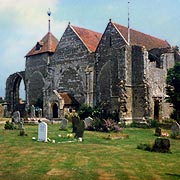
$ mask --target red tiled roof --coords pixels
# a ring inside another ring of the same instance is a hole
[[[160,39],[146,34],[140,32],[132,29],[130,29],[130,43],[133,45],[145,46],[147,50],[149,50],[155,48],[166,48],[170,47],[170,46],[167,41],[163,40]],[[128,28],[124,26],[114,23],[112,23],[122,35],[128,43]]]
[[[69,93],[63,92],[64,93],[59,93],[60,95],[64,100],[64,104],[67,105],[79,105],[79,104],[74,97],[72,97]]]
[[[92,52],[96,52],[95,51],[102,36],[102,34],[97,32],[94,32],[94,31],[82,28],[73,26],[71,26],[72,28],[77,34],[83,42],[88,49]]]
[[[35,55],[47,52],[55,52],[55,50],[58,44],[58,39],[56,39],[56,37],[50,32],[49,32],[38,42],[36,43],[41,46],[40,50],[36,50],[36,45],[33,47],[31,51],[29,51],[27,55],[26,56],[26,57]]]

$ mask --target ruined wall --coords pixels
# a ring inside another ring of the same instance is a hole
[[[9,113],[10,114],[15,111],[18,110],[17,105],[19,104],[20,92],[19,93],[20,88],[20,84],[23,80],[25,85],[25,90],[26,92],[25,76],[25,71],[20,71],[22,72],[19,72],[12,74],[7,78],[6,83],[6,94],[5,99],[7,103],[7,110]]]
[[[169,52],[162,54],[160,57],[161,63],[162,61],[162,66],[158,67],[156,61],[153,61],[153,62],[149,60],[147,62],[146,72],[147,74],[146,75],[148,83],[148,89],[149,107],[149,115],[151,119],[156,119],[160,121],[163,119],[168,118],[172,111],[172,106],[168,103],[166,101],[166,84],[167,70],[172,67],[174,66],[174,57],[173,53],[167,53]]]
[[[71,28],[70,26],[69,26],[64,33],[61,39],[54,55],[51,61],[51,65],[54,70],[54,89],[55,89],[59,92],[68,92],[73,95],[74,95],[75,99],[81,104],[86,102],[86,74],[85,72],[86,68],[94,65],[94,54],[89,52],[89,51],[77,35]]]
[[[146,95],[146,90],[144,72],[146,57],[144,53],[144,49],[141,47],[137,46],[133,46],[132,49],[132,119],[135,120],[140,120],[148,114],[145,113],[147,113],[145,109],[146,107],[146,103],[147,99]]]

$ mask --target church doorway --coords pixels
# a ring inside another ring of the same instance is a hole
[[[54,103],[52,108],[53,110],[53,118],[58,118],[58,105],[55,103]]]

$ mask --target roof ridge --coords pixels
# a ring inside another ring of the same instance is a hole
[[[130,31],[134,31],[145,35],[148,36],[152,37],[153,38],[160,39],[158,40],[167,41],[160,38],[154,36],[140,31],[132,28],[130,28]],[[129,28],[125,26],[114,22],[112,22],[113,24],[122,26],[123,27],[127,29]]]
[[[165,40],[162,39],[149,34],[144,33],[139,31],[132,28],[130,28],[131,38],[132,41],[134,41],[132,44],[142,45],[143,43],[146,47],[146,48],[150,49],[154,47],[155,48],[159,47],[164,48],[170,47],[169,43]],[[114,22],[110,22],[119,30],[127,42],[127,36],[126,38],[128,31],[128,27],[124,26],[125,25],[118,24]],[[123,31],[123,28],[125,32],[122,32],[120,31]],[[122,29],[120,29],[121,27]]]

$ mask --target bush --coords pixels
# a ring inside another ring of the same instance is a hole
[[[11,130],[16,129],[16,128],[13,122],[6,121],[4,128],[7,130],[7,129]]]
[[[155,128],[159,126],[159,122],[158,121],[154,119],[155,120],[151,120],[150,125],[152,128]]]
[[[88,116],[92,116],[93,108],[90,106],[86,104],[85,104],[81,105],[81,106],[78,111],[78,116],[79,114],[80,119],[84,119],[88,117]]]
[[[122,131],[122,129],[114,120],[110,119],[104,120],[106,119],[95,118],[92,123],[91,126],[90,125],[88,129],[91,130],[105,132],[112,132],[110,131],[118,132]]]

